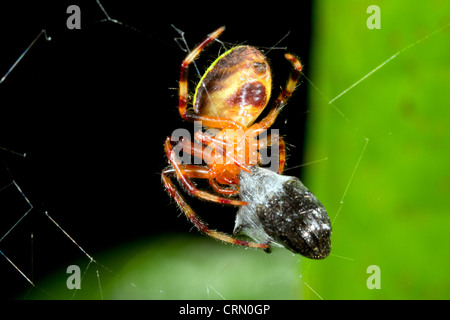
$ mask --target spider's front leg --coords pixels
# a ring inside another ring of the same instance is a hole
[[[285,152],[285,143],[282,137],[277,134],[272,134],[270,135],[264,139],[258,141],[258,150],[265,149],[269,147],[274,148],[278,147],[278,171],[277,169],[278,174],[282,174],[284,168],[286,155]],[[258,159],[258,163],[261,163],[260,154],[258,153],[259,158]]]
[[[224,233],[213,230],[208,228],[208,227],[192,209],[185,201],[173,183],[170,178],[174,173],[173,169],[167,169],[162,171],[161,177],[166,189],[171,197],[175,200],[188,219],[202,232],[209,236],[222,241],[229,243],[243,246],[247,247],[260,248],[265,250],[269,252],[270,247],[269,244],[263,244],[250,241],[245,241],[234,238]]]
[[[250,129],[254,130],[256,134],[258,134],[272,126],[276,119],[279,113],[286,104],[295,89],[303,67],[299,60],[294,56],[290,54],[286,54],[285,57],[288,61],[290,61],[293,67],[290,77],[284,89],[273,103],[272,108],[265,118],[263,118],[260,122],[255,124],[250,127]]]
[[[175,171],[178,178],[183,185],[189,193],[193,195],[209,201],[215,202],[223,204],[237,205],[239,206],[243,205],[247,205],[248,203],[243,201],[225,198],[220,197],[204,191],[197,189],[182,166],[177,158],[172,146],[170,137],[167,137],[164,147],[165,149],[166,155],[171,165]],[[205,174],[202,176],[195,176],[199,178],[211,179],[212,178],[209,174]]]
[[[189,66],[199,55],[204,48],[211,42],[220,36],[220,35],[225,29],[225,27],[220,27],[210,35],[185,57],[181,65],[180,71],[179,90],[179,111],[180,115],[184,120],[191,121],[201,121],[203,125],[212,128],[238,128],[243,129],[244,127],[242,124],[230,119],[216,117],[198,114],[188,111],[187,107],[188,105],[188,72]]]

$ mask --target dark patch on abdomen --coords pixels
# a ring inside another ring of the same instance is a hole
[[[254,82],[250,83],[247,83],[240,87],[238,91],[232,96],[226,102],[231,105],[237,105],[241,106],[252,105],[256,107],[261,107],[265,106],[267,96],[265,87],[262,83],[258,82]]]

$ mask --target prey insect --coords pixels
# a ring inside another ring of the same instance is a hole
[[[241,206],[237,213],[234,230],[234,234],[243,233],[255,240],[264,243],[270,243],[284,247],[311,259],[324,259],[329,255],[331,248],[331,226],[329,218],[323,205],[303,184],[297,177],[281,175],[262,167],[253,166],[250,173],[242,171],[240,175],[240,193],[241,199],[249,203],[247,206]]]
[[[290,191],[298,192],[300,185],[296,182],[279,188],[276,197],[269,193],[274,189],[266,188],[253,189],[252,184],[273,182],[262,178],[258,168],[262,161],[260,151],[269,147],[278,151],[277,177],[281,177],[285,162],[285,147],[283,139],[277,135],[268,135],[266,139],[259,139],[272,125],[294,91],[302,70],[302,65],[296,57],[290,54],[285,54],[285,58],[292,64],[292,71],[285,87],[273,102],[269,111],[259,122],[255,122],[269,102],[272,89],[272,78],[270,68],[265,56],[256,48],[246,45],[234,47],[221,55],[212,63],[200,80],[194,93],[191,108],[188,92],[188,68],[202,51],[224,31],[223,26],[209,35],[193,50],[189,53],[181,64],[179,84],[179,114],[185,121],[201,122],[202,126],[210,131],[215,128],[214,136],[204,131],[197,132],[194,143],[188,139],[173,141],[169,136],[163,145],[170,166],[162,171],[162,180],[168,193],[177,203],[188,219],[202,232],[221,241],[248,247],[262,248],[269,253],[272,243],[280,243],[295,252],[317,259],[323,258],[327,255],[326,240],[310,241],[300,246],[298,239],[303,237],[308,228],[303,228],[305,223],[312,226],[316,218],[310,215],[312,211],[302,211],[302,206],[312,198],[310,193],[301,195],[303,200],[294,195],[294,203],[286,201]],[[235,233],[243,231],[256,241],[239,240],[236,236],[210,229],[186,202],[172,180],[174,176],[189,195],[209,201],[241,207],[236,222]],[[309,215],[311,219],[284,219],[284,223],[294,220],[290,227],[280,226],[281,220],[276,221],[277,214],[268,209],[271,205],[260,203],[252,193],[262,192],[261,197],[279,203],[278,216],[290,216],[293,210],[299,214]],[[195,156],[200,156],[205,164],[199,165],[182,163],[176,151],[181,149]],[[214,192],[209,192],[196,188],[195,179],[206,179]],[[261,232],[250,231],[255,227],[266,229],[264,236]],[[317,199],[310,204],[323,207]],[[248,222],[259,218],[261,223],[253,224]],[[326,210],[316,211],[326,216]],[[317,234],[318,237],[327,237],[322,234]],[[278,228],[279,233],[271,231]]]

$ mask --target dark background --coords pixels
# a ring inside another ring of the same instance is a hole
[[[227,29],[219,39],[229,45],[246,43],[264,48],[272,47],[290,31],[290,35],[277,45],[298,56],[304,64],[307,76],[311,27],[311,7],[308,1],[291,3],[253,2],[249,4],[225,2],[212,3],[170,2],[149,4],[145,1],[101,2],[110,16],[124,25],[103,21],[105,16],[95,1],[46,1],[37,3],[30,1],[0,6],[0,31],[1,35],[0,76],[4,75],[43,28],[53,40],[47,42],[42,36],[0,86],[0,147],[26,154],[26,158],[0,149],[0,237],[30,208],[15,187],[1,188],[15,181],[33,206],[32,210],[0,243],[0,250],[35,282],[59,267],[74,263],[74,256],[80,257],[80,250],[44,215],[46,211],[82,247],[92,255],[120,244],[162,233],[189,232],[193,228],[166,193],[160,179],[160,172],[167,164],[163,150],[163,140],[177,128],[191,128],[191,124],[181,121],[177,108],[177,91],[179,67],[185,55],[174,39],[180,36],[170,24],[185,32],[186,39],[191,49],[218,26],[225,25]],[[306,118],[307,95],[304,82],[274,125],[286,138],[288,145],[288,167],[302,164],[303,125]],[[231,231],[234,221],[235,208],[188,199],[193,208],[216,229]],[[0,257],[2,293],[10,298],[30,286],[5,258]],[[269,57],[274,77],[272,98],[276,97],[288,78],[291,66],[284,58],[284,50],[270,50]],[[66,7],[73,3],[81,8],[81,30],[68,30],[66,26]],[[222,48],[217,43],[210,46],[198,61],[202,72]],[[191,68],[191,91],[199,78]],[[294,169],[288,175],[301,175],[300,169]]]

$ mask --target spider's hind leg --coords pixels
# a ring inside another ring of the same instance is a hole
[[[240,240],[232,237],[224,233],[220,232],[210,229],[192,209],[185,201],[171,180],[170,175],[174,174],[173,173],[173,169],[167,169],[162,172],[161,177],[166,189],[171,197],[175,200],[188,219],[202,232],[209,236],[222,241],[230,243],[248,247],[261,248],[265,250],[269,249],[269,245],[253,242]]]

